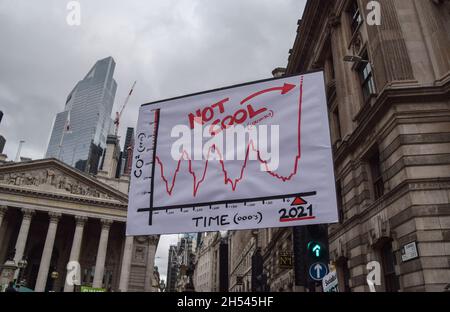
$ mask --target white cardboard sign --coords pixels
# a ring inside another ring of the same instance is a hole
[[[137,127],[129,199],[127,226],[127,235],[143,235],[295,226],[338,222],[332,155],[323,72],[307,74],[252,83],[141,105]],[[257,129],[257,136],[248,135],[227,145],[230,137],[225,136],[232,127],[246,130]],[[192,143],[186,144],[188,135]]]

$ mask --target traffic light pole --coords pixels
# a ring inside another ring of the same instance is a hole
[[[292,228],[293,236],[294,267],[295,287],[295,292],[305,292],[307,284],[306,271],[306,249],[305,247],[306,243],[305,238],[306,234],[305,227],[298,226]]]
[[[306,292],[306,288],[303,286],[297,286],[297,284],[294,288],[294,292]]]
[[[294,269],[295,275],[295,290],[301,292],[309,291],[310,292],[315,292],[317,286],[321,279],[328,271],[329,254],[328,253],[328,234],[327,225],[322,224],[320,225],[312,225],[297,227],[293,228]]]

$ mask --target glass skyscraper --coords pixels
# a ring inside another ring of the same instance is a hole
[[[95,174],[97,172],[102,153],[106,146],[107,135],[110,133],[113,123],[111,116],[117,85],[116,81],[113,78],[115,63],[112,57],[108,57],[97,62],[88,73],[83,80],[79,81],[75,87],[70,93],[67,98],[64,111],[57,114],[50,139],[46,155],[46,158],[56,158],[82,171]]]
[[[124,147],[123,152],[123,161],[124,159],[123,171],[124,173],[129,175],[131,172],[132,163],[132,159],[134,143],[134,128],[128,126],[126,134]]]

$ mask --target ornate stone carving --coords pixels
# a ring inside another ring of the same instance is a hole
[[[384,238],[389,238],[391,235],[390,226],[389,222],[386,218],[381,215],[378,215],[373,218],[370,220],[371,228],[369,232],[369,243],[371,246],[375,245],[381,240]]]
[[[357,32],[357,33],[354,38],[352,42],[352,49],[353,55],[358,55],[362,52],[363,42],[362,36],[360,32]]]
[[[146,236],[136,236],[135,238],[137,243],[138,243],[142,244],[146,242],[147,238]]]
[[[62,215],[60,214],[62,213],[52,212],[47,213],[49,214],[50,220],[51,223],[55,223],[59,222],[60,219]]]
[[[145,262],[145,248],[142,246],[136,246],[135,249],[134,261],[142,263]]]
[[[23,214],[23,219],[26,219],[31,220],[31,219],[35,213],[35,210],[29,209],[24,209],[22,208],[21,210]]]
[[[78,215],[75,216],[76,226],[84,226],[88,219],[87,217],[83,216],[76,216]]]
[[[331,29],[338,27],[341,24],[340,17],[341,16],[331,15],[329,19],[328,26]]]
[[[157,235],[150,235],[148,238],[149,244],[152,245],[157,245],[159,241],[159,236]]]
[[[111,196],[92,187],[84,184],[56,169],[40,169],[24,172],[13,172],[0,174],[0,184],[3,184],[19,186],[36,187],[40,189],[46,189],[53,188],[53,189],[72,194],[104,199],[113,199]]]
[[[52,185],[55,186],[57,185],[57,177],[55,171],[51,170],[52,169],[47,169],[46,172],[46,184]]]
[[[113,222],[113,220],[105,219],[101,219],[102,230],[105,229],[109,229]]]

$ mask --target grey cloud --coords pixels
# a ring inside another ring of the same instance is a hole
[[[136,0],[132,1],[106,0],[81,0],[81,25],[77,27],[68,26],[66,22],[66,1],[60,0],[1,0],[0,5],[0,37],[2,41],[0,52],[0,108],[5,114],[0,130],[7,140],[5,153],[13,160],[19,139],[27,140],[21,155],[36,158],[44,157],[55,114],[62,110],[68,93],[98,59],[112,55],[117,63],[115,76],[118,86],[114,111],[118,110],[125,98],[133,81],[138,79],[138,84],[122,119],[120,135],[125,135],[126,127],[135,125],[140,104],[156,100],[257,79],[269,78],[272,68],[287,64],[288,50],[292,47],[297,27],[296,22],[301,16],[305,0],[166,0],[162,1]]]
[[[160,273],[160,279],[165,279],[163,280],[167,281],[167,272],[168,258],[168,254],[169,246],[172,245],[176,245],[176,244],[178,240],[178,235],[161,235],[156,254],[155,265],[159,267],[158,268]]]

